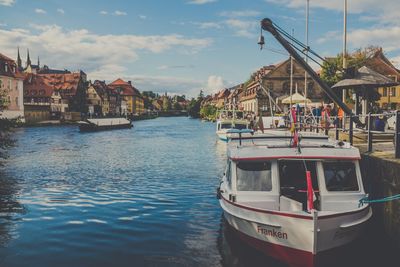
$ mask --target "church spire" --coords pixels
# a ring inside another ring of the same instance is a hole
[[[19,47],[18,45],[17,63],[17,67],[20,71],[22,68],[22,61],[20,56]]]
[[[27,49],[27,58],[26,67],[27,67],[31,65],[31,62],[29,54],[29,49]]]

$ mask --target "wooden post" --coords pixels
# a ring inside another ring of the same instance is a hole
[[[373,135],[371,130],[372,126],[372,118],[371,113],[368,113],[368,148],[367,152],[371,152],[372,150],[372,145]]]
[[[319,133],[319,123],[320,119],[321,118],[317,117],[317,121],[316,132]]]
[[[339,131],[338,124],[336,124],[335,133],[335,139],[338,140],[339,140]]]
[[[353,144],[353,118],[352,114],[350,114],[350,118],[349,133],[349,141],[352,146]]]
[[[396,112],[396,123],[395,130],[396,128],[395,137],[395,158],[400,158],[400,112],[398,109]]]

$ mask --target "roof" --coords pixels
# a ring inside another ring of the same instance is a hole
[[[0,60],[6,61],[10,61],[14,62],[14,60],[8,57],[3,54],[0,53]]]
[[[46,81],[44,77],[35,74],[29,73],[30,74],[26,74],[24,81],[24,96],[35,97],[51,97],[54,91],[53,87],[46,83]]]
[[[354,78],[341,80],[331,87],[336,89],[347,88],[354,88],[375,87],[386,87],[398,85],[398,83],[387,77],[381,74],[376,72],[369,68],[365,66],[363,66],[356,71]]]
[[[114,89],[120,88],[121,90],[121,95],[128,96],[137,96],[142,97],[138,89],[135,88],[130,81],[126,82],[123,80],[119,78],[118,79],[107,85],[110,87]]]
[[[64,93],[70,95],[75,95],[80,83],[81,79],[81,73],[76,73],[54,74],[55,73],[49,74],[37,74],[42,77],[43,77],[44,81],[50,86],[51,86],[56,90],[64,91]]]

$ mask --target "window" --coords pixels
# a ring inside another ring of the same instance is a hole
[[[311,172],[311,176],[314,191],[318,189],[317,175],[316,170],[316,162],[314,161],[291,160],[290,160],[283,160],[279,162],[279,169],[281,190],[282,194],[284,194],[289,191],[295,200],[299,196],[305,196],[305,194],[298,195],[298,190],[306,190],[307,188],[306,171],[305,167],[307,167],[307,170]]]
[[[271,162],[238,162],[236,171],[237,175],[237,191],[272,191],[271,174]]]
[[[221,129],[230,129],[231,128],[231,124],[221,124]]]
[[[240,129],[238,130],[246,129],[246,125],[244,124],[235,124],[234,127],[234,129]]]
[[[387,95],[387,88],[383,88],[383,96],[386,97]]]
[[[8,79],[8,89],[11,89],[11,79]]]
[[[18,97],[16,97],[15,100],[16,105],[18,106]]]
[[[357,179],[355,166],[353,162],[345,162],[325,162],[323,163],[325,178],[326,186],[328,191],[358,191],[359,189],[358,183]]]
[[[226,172],[226,177],[228,184],[229,187],[231,187],[231,162],[232,161],[228,160]]]
[[[390,90],[390,96],[395,97],[396,95],[396,87],[391,87]]]

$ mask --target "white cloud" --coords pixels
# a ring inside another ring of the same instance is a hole
[[[176,69],[193,69],[194,67],[194,65],[160,65],[162,66],[158,66],[157,69],[161,70]]]
[[[209,3],[215,2],[218,0],[193,0],[186,3],[191,4],[201,5]]]
[[[255,21],[248,21],[236,19],[229,19],[224,22],[228,27],[234,31],[236,36],[251,38],[255,36],[256,34],[255,29],[257,29],[258,23]]]
[[[116,10],[113,14],[117,16],[125,16],[128,14],[126,12],[122,11]]]
[[[58,7],[57,12],[61,14],[65,14],[65,11],[61,8],[59,8]]]
[[[35,13],[41,14],[45,14],[48,13],[44,10],[39,8],[36,8],[35,11]]]
[[[139,15],[139,18],[144,20],[148,18],[147,17],[146,15]]]
[[[214,22],[194,22],[193,24],[197,25],[200,29],[213,29],[211,28],[217,29],[221,29],[222,27],[220,23]]]
[[[14,0],[0,0],[0,5],[5,6],[10,6],[14,5],[16,1]]]
[[[67,30],[57,25],[39,25],[31,24],[30,27],[34,29],[34,33],[25,29],[12,29],[8,30],[0,28],[0,51],[7,55],[14,55],[16,45],[19,44],[29,48],[32,54],[40,55],[42,61],[51,67],[63,69],[66,68],[71,70],[82,69],[87,72],[97,74],[97,78],[107,79],[107,77],[102,78],[101,75],[115,75],[120,72],[123,73],[127,67],[126,63],[130,63],[136,61],[143,52],[148,53],[161,53],[173,49],[177,51],[188,50],[194,53],[211,45],[212,39],[205,39],[187,38],[181,35],[174,34],[166,35],[151,35],[147,36],[126,34],[122,35],[114,35],[110,34],[104,35],[96,34],[84,29]],[[112,72],[108,71],[116,70]]]
[[[103,10],[98,13],[102,15],[107,15],[108,13],[109,12]]]
[[[400,24],[400,22],[398,19],[398,10],[400,10],[400,1],[392,0],[382,0],[378,1],[374,0],[353,0],[348,2],[348,12],[360,14],[365,13],[372,15],[373,16],[366,16],[370,19],[373,19],[378,22],[381,22],[395,24]],[[339,0],[334,1],[330,0],[320,0],[316,1],[311,1],[310,6],[311,9],[315,8],[319,8],[336,11],[343,12],[343,1]],[[306,4],[304,0],[264,0],[268,3],[271,3],[284,6],[295,9],[301,8],[305,8],[305,4]]]
[[[207,93],[214,93],[221,90],[221,89],[225,88],[225,84],[223,78],[220,76],[212,75],[208,77],[206,89],[207,91]]]
[[[259,11],[251,10],[244,10],[240,11],[224,11],[220,13],[220,16],[231,17],[252,17],[259,16],[261,13]]]

